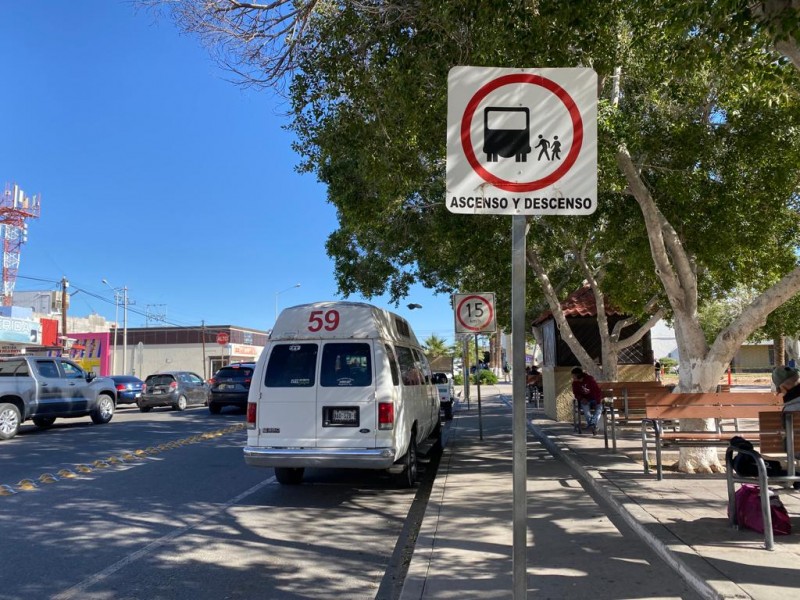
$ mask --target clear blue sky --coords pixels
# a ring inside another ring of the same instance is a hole
[[[158,21],[122,0],[0,2],[0,136],[0,184],[17,183],[29,194],[42,194],[41,218],[30,222],[28,241],[22,249],[16,290],[52,290],[65,275],[74,293],[69,314],[83,316],[95,312],[114,319],[113,293],[100,280],[129,289],[129,326],[144,326],[148,304],[174,325],[229,324],[269,330],[274,322],[276,293],[300,282],[301,286],[278,295],[280,306],[337,298],[333,264],[323,249],[327,237],[336,227],[335,209],[326,202],[326,190],[310,175],[297,175],[291,135],[284,131],[286,105],[271,93],[242,89],[229,82],[193,36],[180,35],[169,20]],[[371,302],[406,316],[422,340],[433,334],[453,340],[453,316],[448,297],[419,288],[396,309],[384,297]],[[408,311],[409,301],[423,305],[422,310]]]

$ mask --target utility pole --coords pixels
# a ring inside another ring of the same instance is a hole
[[[128,305],[128,289],[126,285],[123,288],[123,356],[123,374],[128,375],[127,366],[127,327]]]
[[[62,348],[65,352],[67,348],[67,320],[68,292],[69,283],[66,277],[62,277],[61,283],[62,287],[61,296],[62,326],[62,333],[63,337]]]
[[[207,364],[206,355],[206,342],[205,344],[206,337],[206,333],[205,322],[206,321],[202,320],[202,343],[203,365],[203,378],[205,382],[207,379],[207,370],[206,362]]]

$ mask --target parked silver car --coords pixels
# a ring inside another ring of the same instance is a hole
[[[176,410],[182,411],[190,405],[207,405],[210,397],[210,389],[207,383],[196,373],[185,371],[167,371],[150,375],[145,380],[141,395],[137,401],[137,405],[141,412],[148,412],[154,407],[169,406]]]

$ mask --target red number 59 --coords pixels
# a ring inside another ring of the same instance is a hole
[[[337,310],[333,310],[325,311],[320,310],[316,311],[312,311],[310,315],[308,330],[312,332],[317,332],[324,328],[326,331],[334,331],[339,326],[340,316]]]

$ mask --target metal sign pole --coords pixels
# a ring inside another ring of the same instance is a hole
[[[462,354],[463,358],[462,363],[462,372],[464,379],[464,392],[467,404],[467,410],[470,410],[470,390],[469,371],[468,360],[469,356],[468,347],[468,336],[462,336],[463,351]]]
[[[475,351],[476,363],[475,367],[478,410],[479,424],[479,440],[483,440],[482,418],[481,405],[481,396],[480,373],[480,363],[478,353],[478,335],[476,332],[475,337]]]
[[[521,600],[527,598],[527,562],[526,558],[527,540],[527,456],[525,386],[525,323],[526,301],[525,297],[526,261],[525,253],[526,217],[522,215],[514,215],[512,219],[512,353],[513,362],[512,372],[517,374],[512,381],[512,396],[513,400],[512,417],[513,493],[513,552],[512,556],[513,578],[513,600]]]

